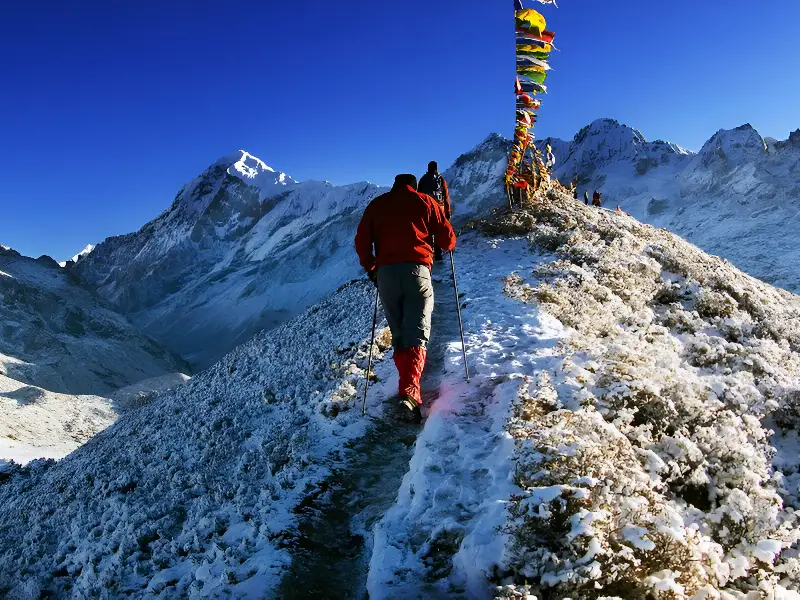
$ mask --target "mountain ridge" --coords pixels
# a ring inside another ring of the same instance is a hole
[[[68,270],[62,269],[51,257],[29,258],[9,249],[0,252],[0,373],[23,383],[66,394],[99,394],[109,392],[147,378],[189,369],[184,362],[150,338],[140,333],[126,318],[112,310],[107,303],[86,287]]]
[[[75,267],[75,272],[146,332],[202,368],[209,365],[227,351],[264,328],[274,327],[361,273],[342,222],[354,232],[361,209],[384,188],[366,182],[341,186],[315,181],[297,182],[243,150],[216,162],[180,190],[168,210],[136,232],[107,239]],[[750,273],[791,290],[800,290],[800,278],[793,270],[794,253],[784,257],[780,247],[791,235],[789,224],[799,217],[787,209],[768,221],[774,235],[766,236],[758,231],[767,225],[739,217],[753,190],[768,199],[794,167],[788,164],[800,146],[800,132],[769,146],[750,125],[716,132],[697,154],[665,141],[648,142],[641,132],[611,119],[598,119],[580,130],[571,142],[550,138],[536,142],[541,147],[550,142],[557,159],[555,176],[565,182],[578,180],[579,192],[601,190],[608,204],[621,207],[641,220],[678,232],[710,252],[725,256]],[[490,134],[445,171],[453,200],[455,226],[460,227],[470,219],[508,202],[501,184],[509,142],[498,134]],[[773,178],[774,182],[756,188],[744,176]],[[781,163],[776,174],[767,176],[769,159]]]

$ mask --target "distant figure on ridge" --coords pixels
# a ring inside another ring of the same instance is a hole
[[[451,202],[447,182],[438,171],[438,165],[436,161],[431,161],[428,165],[428,170],[419,181],[418,191],[432,197],[443,209],[445,217],[449,221],[451,218]],[[434,250],[434,259],[438,261],[442,259],[442,253],[439,247],[435,245]]]
[[[555,167],[556,161],[551,145],[548,143],[546,146],[546,167],[548,172],[552,172],[552,169]]]
[[[431,272],[435,244],[444,251],[452,251],[456,244],[456,237],[442,207],[429,196],[418,192],[416,176],[409,174],[397,175],[391,191],[376,198],[366,208],[356,233],[355,244],[360,263],[377,287],[392,335],[393,357],[399,375],[397,417],[402,420],[419,423],[421,419],[420,407],[422,403],[420,381],[425,366],[434,300]]]
[[[588,190],[585,190],[584,193],[584,201],[585,205],[589,206],[589,199]]]
[[[597,207],[601,207],[602,206],[601,195],[599,191],[595,190],[593,196],[592,201],[592,205]]]

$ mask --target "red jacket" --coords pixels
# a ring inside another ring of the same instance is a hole
[[[385,265],[400,263],[414,263],[431,267],[434,255],[433,240],[444,251],[455,249],[456,241],[455,234],[442,209],[432,197],[416,192],[411,186],[403,186],[377,197],[366,208],[355,237],[355,246],[362,266],[367,272]],[[373,244],[376,250],[373,256]]]

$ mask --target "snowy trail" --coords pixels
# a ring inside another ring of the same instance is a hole
[[[281,584],[277,595],[282,598],[307,598],[310,593],[320,597],[361,599],[366,597],[367,574],[372,547],[372,529],[396,500],[414,450],[414,444],[421,430],[419,426],[400,424],[384,413],[388,407],[386,401],[396,392],[397,376],[389,353],[384,361],[374,366],[379,383],[370,387],[368,400],[369,418],[372,423],[364,436],[348,445],[339,461],[331,467],[332,475],[308,495],[299,508],[299,549],[294,552],[291,569]],[[453,330],[458,334],[452,279],[448,276],[441,282],[435,282],[435,313],[426,367],[421,381],[426,411],[438,396]],[[437,273],[445,268],[438,264]]]
[[[420,430],[420,426],[398,423],[385,413],[388,407],[386,400],[396,393],[397,375],[389,351],[382,360],[372,363],[378,382],[370,385],[367,404],[369,425],[364,435],[348,444],[329,466],[332,474],[309,493],[296,511],[298,519],[297,546],[293,549],[291,567],[277,590],[276,596],[287,600],[308,598],[310,594],[317,598],[360,599],[366,598],[366,579],[372,547],[371,532],[375,524],[395,501],[413,452],[413,447]],[[360,411],[364,384],[358,386],[357,407]],[[381,310],[378,331],[387,326]]]
[[[465,382],[452,280],[439,269],[443,281],[436,285],[435,341],[424,381],[426,396],[437,398],[430,410],[396,501],[376,527],[368,584],[369,598],[488,598],[486,581],[493,565],[501,556],[506,541],[498,529],[505,520],[505,502],[517,489],[513,482],[513,441],[503,429],[523,378],[549,366],[555,355],[555,345],[564,333],[559,323],[542,315],[532,306],[520,311],[519,303],[502,296],[503,279],[516,269],[530,271],[537,260],[522,241],[467,238],[456,255],[472,379],[470,385]]]
[[[332,473],[321,485],[309,491],[298,511],[298,536],[290,570],[277,592],[280,598],[326,597],[349,598],[480,597],[485,596],[487,571],[502,552],[505,538],[495,529],[504,521],[505,502],[516,489],[512,482],[514,444],[503,429],[522,380],[516,373],[530,374],[547,366],[562,332],[557,322],[542,318],[534,306],[520,310],[519,302],[503,297],[503,279],[516,270],[530,271],[538,260],[521,240],[493,240],[466,236],[456,257],[473,382],[466,384],[449,260],[434,267],[435,310],[427,363],[422,382],[425,420],[424,428],[399,424],[384,414],[387,399],[395,393],[397,377],[389,353],[374,368],[380,382],[370,387],[368,406],[371,425],[365,435],[348,445],[330,468]]]
[[[333,469],[333,473],[303,501],[297,511],[299,522],[299,547],[294,551],[291,569],[278,588],[277,597],[286,599],[315,597],[320,598],[347,598],[360,599],[365,597],[366,576],[371,544],[368,533],[376,521],[395,500],[412,452],[413,444],[419,431],[418,427],[398,425],[390,421],[378,422],[360,439],[345,450],[345,459]]]

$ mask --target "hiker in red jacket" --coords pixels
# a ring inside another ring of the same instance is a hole
[[[359,224],[355,238],[355,246],[361,264],[377,287],[391,331],[394,350],[394,360],[399,376],[399,395],[398,418],[419,423],[421,399],[420,380],[425,364],[434,303],[431,269],[434,256],[434,237],[437,246],[446,252],[452,250],[456,243],[455,234],[445,215],[443,208],[430,196],[417,192],[417,180],[413,174],[397,175],[391,191],[376,198],[367,207]]]

